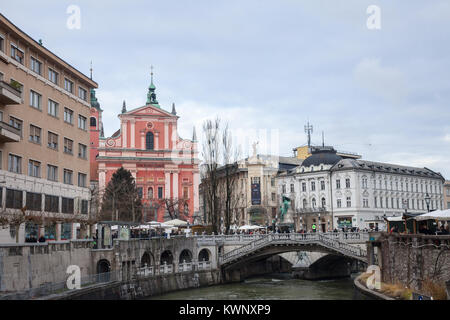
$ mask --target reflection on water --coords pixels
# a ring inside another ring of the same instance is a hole
[[[328,300],[332,299],[343,300],[350,300],[355,299],[355,293],[353,285],[353,280],[358,275],[354,275],[350,278],[333,280],[313,281],[292,279],[289,274],[274,274],[245,280],[244,282],[213,286],[209,287],[179,291],[148,298],[152,300],[188,300],[237,300],[246,299],[275,300],[279,299],[284,300]]]

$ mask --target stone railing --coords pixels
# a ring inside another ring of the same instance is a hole
[[[275,234],[270,234],[255,240],[240,247],[224,254],[219,257],[219,264],[225,264],[237,260],[246,255],[257,250],[261,249],[266,246],[273,245],[285,245],[314,244],[319,245],[328,249],[356,259],[366,261],[367,251],[357,246],[353,246],[330,237],[329,234],[315,233],[306,233],[302,234],[298,233],[277,233]]]
[[[274,234],[255,234],[251,235],[245,234],[234,234],[232,235],[193,235],[199,243],[214,243],[219,242],[227,244],[231,244],[248,243]],[[327,237],[331,239],[338,240],[342,242],[355,243],[363,243],[369,240],[369,232],[329,232],[327,233],[290,233],[288,234],[311,235],[315,235],[319,234]]]

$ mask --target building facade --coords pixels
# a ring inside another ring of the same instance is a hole
[[[297,166],[302,162],[297,159],[292,157],[283,157],[267,155],[263,155],[254,153],[252,156],[238,161],[233,164],[236,168],[233,172],[233,179],[232,208],[233,214],[231,223],[237,226],[248,225],[272,225],[272,221],[277,218],[279,213],[277,189],[276,178],[279,171],[291,169]],[[225,186],[224,166],[218,168],[219,174],[219,183],[218,187],[219,191],[220,206],[224,207],[225,196],[223,190]],[[205,197],[205,190],[202,190],[200,198],[203,221],[207,222],[207,218],[210,214]],[[201,189],[205,188],[204,187],[203,179]],[[223,217],[223,211],[219,215]]]
[[[48,239],[60,239],[77,238],[76,223],[68,222],[86,220],[88,216],[90,194],[89,185],[90,176],[89,167],[89,138],[88,123],[90,106],[89,95],[90,90],[97,87],[96,83],[26,34],[6,18],[0,14],[0,181],[1,215],[6,219],[25,213],[24,217],[36,217],[36,219],[23,219],[18,229],[11,226],[0,230],[0,242],[14,242],[18,230],[18,240],[22,242],[45,234]]]
[[[446,180],[444,186],[444,209],[450,209],[450,181],[448,180]]]
[[[125,101],[120,116],[120,129],[109,137],[103,137],[100,117],[101,113],[100,108],[91,107],[91,143],[98,151],[92,151],[96,156],[96,161],[92,168],[92,174],[96,173],[98,177],[98,186],[100,194],[104,191],[114,172],[121,167],[130,171],[135,179],[138,191],[143,201],[144,210],[142,218],[146,221],[163,221],[169,219],[166,206],[164,204],[166,200],[170,201],[183,200],[185,208],[180,208],[185,218],[192,222],[192,218],[199,209],[199,196],[198,192],[199,180],[197,141],[194,127],[192,140],[179,138],[177,127],[178,118],[174,104],[171,112],[163,110],[156,99],[155,88],[152,75],[151,84],[148,91],[146,105],[127,111]],[[95,128],[94,124],[101,125]]]
[[[329,231],[335,228],[353,227],[364,228],[373,228],[377,226],[381,229],[384,225],[384,216],[401,215],[406,209],[408,213],[424,213],[428,210],[442,209],[444,205],[443,200],[444,180],[442,175],[426,168],[419,168],[340,157],[332,147],[317,147],[312,149],[312,155],[305,159],[301,165],[289,172],[284,172],[278,176],[278,182],[279,194],[295,199],[291,203],[291,209],[296,219],[296,229],[305,229],[309,231],[314,223],[322,231]],[[428,207],[426,198],[431,198]]]

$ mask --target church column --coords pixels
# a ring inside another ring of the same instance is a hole
[[[139,149],[145,150],[146,146],[145,145],[145,130],[141,130],[140,132],[141,136],[141,148]]]
[[[154,147],[155,150],[159,150],[159,132],[157,131],[156,130],[154,134],[155,138],[155,142]]]
[[[122,143],[122,148],[126,148],[127,146],[127,125],[126,121],[123,121],[121,127]]]
[[[135,119],[134,119],[130,120],[131,127],[130,130],[130,138],[131,140],[130,145],[131,143],[130,148],[135,148]]]
[[[165,172],[165,198],[170,198],[170,172]]]
[[[169,129],[168,122],[164,122],[164,146],[165,150],[168,150],[169,148]]]
[[[178,179],[178,172],[174,172],[173,175],[173,198],[179,198],[179,194],[178,185],[179,184]]]
[[[193,187],[194,205],[194,213],[198,212],[199,210],[199,174],[198,172],[194,172],[193,177]]]

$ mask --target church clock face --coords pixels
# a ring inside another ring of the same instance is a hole
[[[153,127],[153,123],[152,122],[148,122],[146,126],[147,126],[148,129],[152,129]]]

